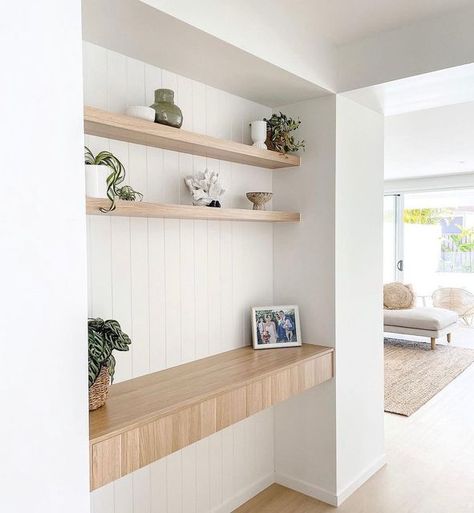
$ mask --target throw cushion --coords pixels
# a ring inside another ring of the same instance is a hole
[[[416,297],[412,285],[406,285],[400,282],[395,282],[384,285],[384,308],[396,310],[399,309],[409,309],[415,307]]]

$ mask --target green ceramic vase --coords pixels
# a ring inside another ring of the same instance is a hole
[[[183,118],[181,110],[178,106],[174,104],[174,91],[169,89],[157,89],[155,92],[155,102],[150,107],[154,109],[156,113],[155,116],[155,122],[166,125],[178,128],[182,127]]]

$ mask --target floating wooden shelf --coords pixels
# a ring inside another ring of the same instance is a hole
[[[149,217],[183,219],[222,220],[255,221],[254,222],[300,222],[300,214],[295,212],[270,211],[266,211],[246,209],[233,209],[202,207],[187,205],[165,204],[141,202],[117,201],[116,203],[117,209],[105,214],[99,211],[99,207],[108,208],[110,201],[107,199],[87,198],[87,214],[94,215],[105,215],[131,217]]]
[[[262,149],[232,141],[224,140],[180,129],[174,128],[121,114],[112,113],[95,108],[86,106],[84,110],[84,125],[86,134],[109,138],[191,154],[260,167],[272,169],[300,166],[300,158],[295,155],[283,155],[277,152]]]
[[[106,405],[90,414],[91,480],[91,489],[95,489],[119,478],[281,401],[332,378],[333,374],[333,348],[305,344],[301,347],[263,350],[255,351],[249,347],[237,349],[120,383],[112,386]]]

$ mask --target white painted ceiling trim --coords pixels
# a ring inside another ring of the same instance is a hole
[[[392,180],[386,180],[384,183],[384,192],[387,194],[392,194],[407,192],[428,192],[442,190],[457,189],[474,188],[474,171],[473,172],[465,173],[416,178],[411,178]]]

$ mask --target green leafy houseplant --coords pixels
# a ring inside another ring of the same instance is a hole
[[[100,208],[100,211],[104,213],[112,211],[116,209],[115,200],[117,198],[129,201],[135,201],[138,197],[140,202],[144,196],[139,192],[135,191],[132,187],[128,186],[118,187],[124,181],[126,174],[125,168],[118,158],[108,151],[101,151],[95,157],[89,148],[85,146],[85,165],[104,165],[109,167],[111,171],[107,178],[107,197],[110,199],[111,203],[108,209]]]
[[[132,340],[121,329],[119,322],[115,320],[104,320],[100,318],[92,318],[88,320],[88,341],[89,371],[89,388],[93,385],[104,366],[107,368],[112,382],[114,375],[116,362],[113,353],[114,350],[123,351],[128,351]]]
[[[269,119],[263,118],[267,123],[267,138],[266,142],[267,148],[284,154],[289,153],[296,152],[300,149],[305,149],[305,141],[296,141],[291,132],[299,128],[301,121],[292,119],[281,112],[278,114],[273,114]]]

